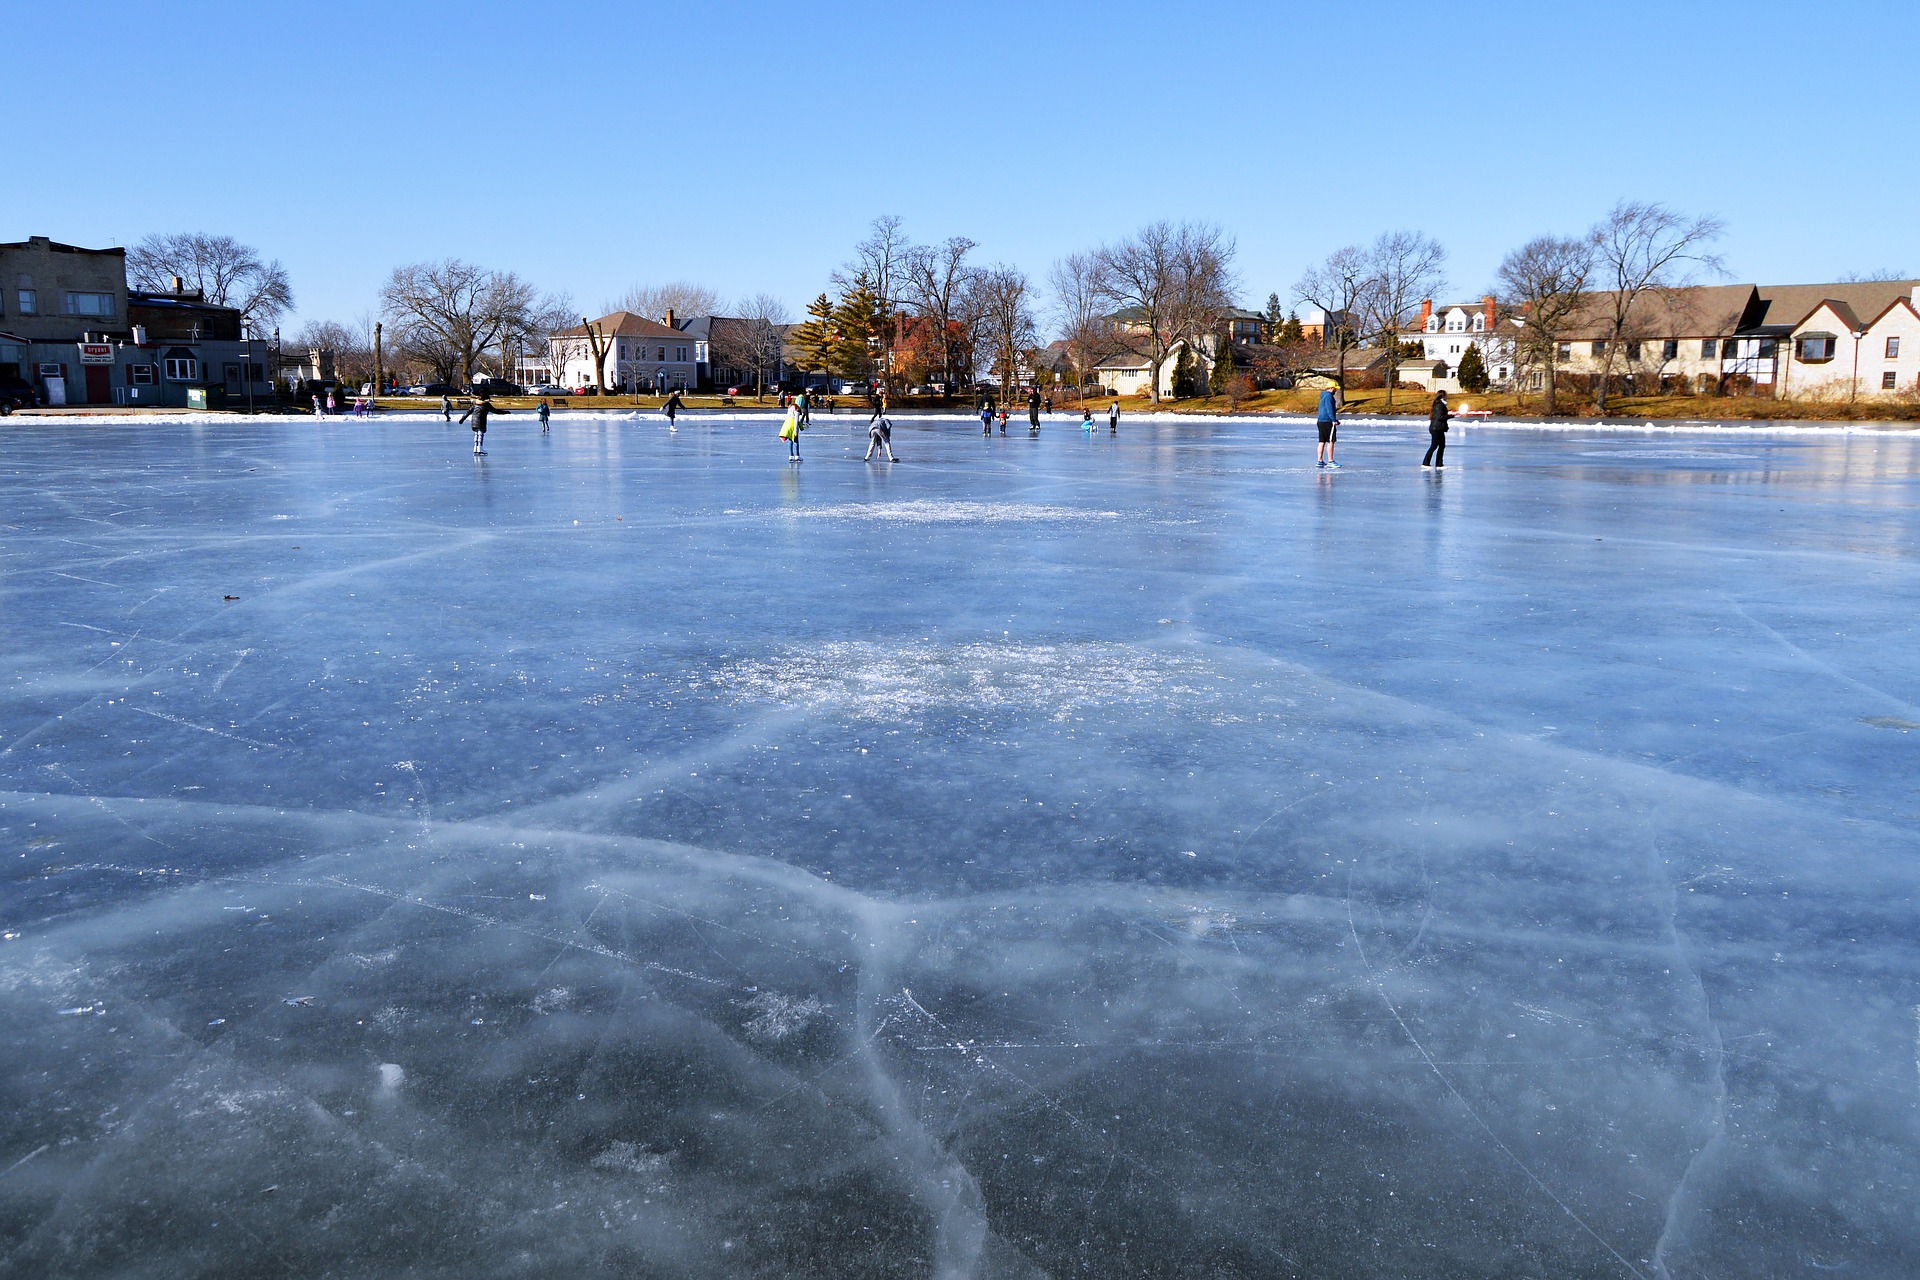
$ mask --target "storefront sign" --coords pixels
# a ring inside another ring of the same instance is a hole
[[[107,343],[83,343],[78,344],[79,354],[79,362],[84,365],[97,364],[113,364],[114,358],[112,346]]]

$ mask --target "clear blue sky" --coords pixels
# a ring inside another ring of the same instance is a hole
[[[454,256],[515,271],[592,309],[633,282],[696,279],[730,297],[766,290],[801,308],[877,214],[899,213],[916,239],[971,235],[983,260],[1017,263],[1038,279],[1053,259],[1162,217],[1213,220],[1237,237],[1243,300],[1256,306],[1331,249],[1400,226],[1428,232],[1448,246],[1455,295],[1477,296],[1504,252],[1538,232],[1579,230],[1624,196],[1725,217],[1733,278],[1810,282],[1883,267],[1917,271],[1914,77],[1920,6],[1908,3],[1481,3],[1429,4],[863,3],[556,3],[121,4],[15,6],[8,20],[8,94],[22,125],[0,212],[0,240],[38,234],[90,246],[127,244],[152,231],[228,232],[288,264],[302,318],[352,319],[395,263]]]

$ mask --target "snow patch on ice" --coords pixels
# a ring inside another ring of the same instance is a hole
[[[1120,518],[1119,511],[1097,511],[1058,505],[1012,502],[985,502],[938,500],[915,500],[899,502],[853,503],[788,509],[778,513],[793,518],[829,519],[908,524],[998,524],[1032,522],[1106,521]]]
[[[928,711],[1039,711],[1063,721],[1081,710],[1103,706],[1214,706],[1223,701],[1228,681],[1205,659],[1136,648],[1113,642],[1059,643],[885,644],[849,641],[790,647],[776,656],[738,660],[713,671],[701,683],[739,699],[833,710],[865,720],[914,720]]]
[[[784,1041],[801,1031],[825,1011],[825,1006],[813,997],[797,1000],[776,992],[761,992],[746,1001],[745,1006],[755,1014],[745,1025],[746,1036],[755,1041],[776,1043]]]

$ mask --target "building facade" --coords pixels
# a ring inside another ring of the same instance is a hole
[[[699,368],[709,360],[706,340],[687,333],[671,325],[622,311],[594,320],[592,336],[585,324],[555,333],[549,340],[551,372],[561,385],[578,388],[597,385],[594,345],[597,340],[605,356],[600,369],[607,391],[659,393],[672,390],[693,391],[699,386]]]
[[[86,249],[32,236],[28,241],[0,244],[0,379],[29,383],[44,405],[161,405],[186,408],[191,402],[241,404],[250,396],[263,401],[271,394],[269,343],[244,338],[239,310],[205,302],[198,292],[177,287],[170,293],[139,293],[127,289],[124,248]]]

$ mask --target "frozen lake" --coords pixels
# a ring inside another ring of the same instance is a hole
[[[497,421],[485,459],[439,422],[8,423],[0,441],[0,1021],[0,1275],[1648,1277],[1920,1275],[1920,940],[1914,901],[1920,838],[1920,438],[1892,434],[1474,429],[1454,434],[1445,473],[1422,473],[1418,428],[1348,425],[1338,473],[1317,472],[1307,423],[1125,423],[1118,439],[1064,421],[984,441],[965,421],[901,423],[898,466],[862,465],[863,419],[821,421],[792,467],[769,421],[563,416],[547,437],[522,414]]]

